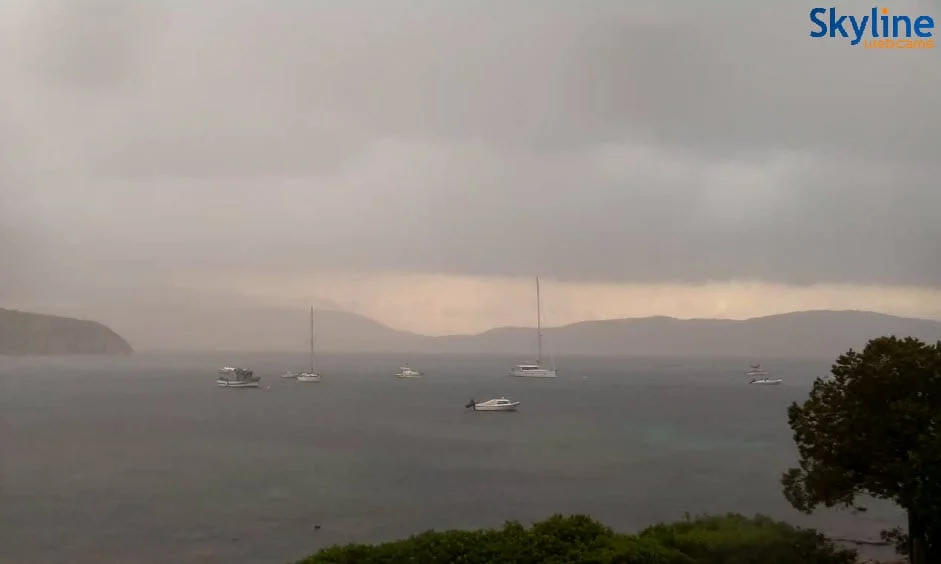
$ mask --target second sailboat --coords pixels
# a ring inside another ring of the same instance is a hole
[[[298,382],[320,382],[322,379],[321,375],[314,371],[314,308],[310,307],[310,326],[309,359],[309,369],[306,371],[299,374],[296,378]]]
[[[537,323],[537,355],[536,362],[532,364],[520,364],[514,367],[510,372],[511,376],[519,377],[542,378],[553,378],[557,377],[557,372],[555,368],[547,368],[542,365],[542,342],[541,319],[541,302],[539,278],[537,276],[536,281]]]

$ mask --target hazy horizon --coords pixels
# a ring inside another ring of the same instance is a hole
[[[242,342],[254,322],[219,323],[232,309],[305,311],[309,304],[347,310],[400,330],[426,335],[467,334],[505,326],[532,326],[535,312],[532,278],[542,276],[544,323],[549,327],[596,319],[657,316],[740,319],[793,311],[854,309],[941,321],[941,193],[938,189],[941,116],[936,100],[941,82],[935,51],[854,49],[837,40],[810,40],[807,2],[735,6],[735,11],[674,2],[640,6],[616,1],[413,4],[405,2],[260,3],[9,0],[0,11],[0,307],[100,320],[145,349],[189,327],[214,325],[215,334],[193,331],[194,346]],[[941,17],[936,4],[894,2],[894,10]]]
[[[542,326],[543,358],[581,357],[662,358],[735,358],[756,360],[833,358],[851,348],[857,348],[870,339],[885,335],[912,336],[928,342],[941,341],[941,321],[893,316],[874,312],[815,310],[740,320],[718,319],[680,319],[663,316],[590,321],[558,326]],[[518,361],[532,361],[536,352],[536,328],[532,326],[495,327],[479,333],[427,335],[394,328],[357,314],[333,309],[320,309],[315,314],[315,338],[317,354],[395,354],[403,361],[422,355],[516,356]],[[307,352],[310,342],[307,311],[259,309],[210,314],[204,311],[185,327],[172,327],[173,316],[154,319],[149,332],[121,334],[138,353],[180,352],[223,352],[238,355],[248,351],[267,353]],[[116,342],[108,347],[121,347]]]

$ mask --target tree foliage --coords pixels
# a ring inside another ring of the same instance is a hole
[[[651,527],[636,535],[619,534],[586,516],[554,516],[527,528],[516,522],[509,522],[500,529],[465,531],[426,532],[403,540],[376,545],[347,545],[328,548],[297,564],[376,564],[403,563],[430,564],[764,564],[852,564],[856,558],[855,551],[838,548],[815,531],[800,529],[760,516],[751,519],[733,514],[719,517],[705,517]]]
[[[830,507],[841,506],[865,510],[857,504],[861,496],[892,500],[907,511],[908,517],[907,534],[889,533],[889,537],[899,541],[899,547],[914,563],[941,562],[941,399],[941,342],[930,346],[914,338],[881,337],[870,341],[861,352],[851,350],[839,357],[831,370],[831,377],[816,379],[808,398],[802,405],[792,404],[787,413],[799,454],[799,467],[787,471],[782,478],[785,496],[796,509],[809,513],[819,506]]]

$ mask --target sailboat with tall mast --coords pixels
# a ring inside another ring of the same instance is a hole
[[[535,281],[536,295],[537,331],[537,357],[535,363],[529,364],[520,364],[514,367],[510,372],[510,376],[519,377],[542,378],[553,378],[557,377],[557,372],[555,368],[547,368],[543,366],[542,341],[541,314],[541,299],[539,278],[537,277]]]
[[[296,378],[298,382],[320,382],[322,379],[321,375],[314,371],[314,308],[310,307],[310,331],[309,354],[309,368],[308,370],[297,375]]]

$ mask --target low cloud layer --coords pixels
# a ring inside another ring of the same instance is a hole
[[[938,52],[865,50],[833,40],[809,40],[808,3],[745,6],[633,5],[620,1],[486,3],[170,1],[166,2],[18,0],[0,6],[0,196],[0,259],[21,265],[26,290],[49,293],[48,277],[94,286],[119,283],[148,293],[179,280],[220,275],[293,275],[306,271],[519,276],[538,274],[571,281],[645,283],[757,280],[787,284],[824,283],[941,286],[941,236],[938,149],[941,145]],[[935,5],[896,3],[893,11],[941,16]]]

